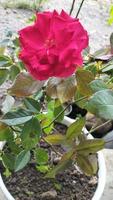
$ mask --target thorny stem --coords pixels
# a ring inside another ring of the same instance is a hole
[[[76,17],[77,19],[80,12],[82,7],[85,0],[82,0],[82,1],[78,10],[77,15],[76,13]]]
[[[44,129],[41,130],[44,130],[49,127],[62,115],[67,109],[71,104],[72,103],[68,104],[57,116],[53,119],[54,120],[50,122],[50,124],[42,128]],[[85,97],[82,97],[75,101],[75,103],[77,103],[87,98],[87,96],[83,96]]]
[[[71,8],[69,14],[71,15],[73,11],[75,2],[75,0],[73,0],[72,3]]]

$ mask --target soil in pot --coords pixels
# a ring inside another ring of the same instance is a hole
[[[43,174],[36,170],[36,166],[32,163],[33,164],[29,164],[26,168],[21,171],[17,173],[13,173],[11,177],[8,178],[4,177],[3,178],[6,186],[9,191],[15,199],[16,200],[48,200],[52,199],[59,200],[91,200],[93,196],[97,186],[97,176],[89,177],[85,175],[79,170],[74,166],[71,167],[63,172],[61,172],[57,175],[56,180],[50,179],[45,179]],[[61,132],[65,132],[66,128],[62,125],[57,125],[57,129]],[[48,151],[51,151],[49,147],[45,145],[45,149],[46,147]]]

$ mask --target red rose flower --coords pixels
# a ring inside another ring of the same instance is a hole
[[[24,62],[26,67],[31,74],[35,79],[41,80],[45,80],[51,77],[67,77],[73,74],[75,71],[83,62],[81,53],[83,49],[88,46],[88,36],[86,32],[81,24],[78,19],[73,18],[67,14],[63,10],[59,15],[56,11],[52,12],[37,13],[37,18],[34,24],[23,29],[19,32],[21,47],[21,51],[19,57]]]

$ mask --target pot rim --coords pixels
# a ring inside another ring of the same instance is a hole
[[[92,200],[100,200],[101,197],[103,193],[105,185],[106,179],[106,169],[104,157],[102,151],[102,150],[97,153],[98,155],[98,163],[99,167],[98,174],[98,182],[96,190],[93,197],[92,196]],[[6,187],[3,181],[1,174],[0,175],[0,192],[4,199],[2,200],[15,200]],[[62,123],[68,126],[76,120],[70,118],[66,116],[65,116],[63,121]],[[83,129],[85,134],[89,136],[87,137],[90,138],[94,138],[90,135],[88,135],[88,133],[87,129],[85,128]],[[0,142],[0,149],[2,149],[5,144],[5,142]]]

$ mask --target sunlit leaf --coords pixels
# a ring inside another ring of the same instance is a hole
[[[35,155],[36,161],[39,165],[43,165],[47,163],[48,161],[48,154],[46,150],[42,148],[39,148],[35,150]]]
[[[91,154],[91,153],[95,153],[104,148],[105,144],[105,141],[102,139],[88,139],[90,140],[85,140],[81,142],[80,143],[80,144],[76,146],[77,153],[80,155],[86,155],[84,156]]]
[[[79,137],[79,133],[80,135],[85,124],[85,118],[81,118],[79,119],[78,119],[68,127],[66,134],[66,137],[67,141],[70,140],[75,139],[78,135]]]
[[[11,141],[13,139],[13,135],[12,132],[8,126],[2,123],[0,123],[0,141]]]
[[[64,143],[66,139],[67,138],[63,135],[58,133],[56,134],[49,135],[44,138],[47,142],[52,144],[55,145],[64,144]]]
[[[76,73],[77,87],[80,93],[86,96],[90,96],[92,93],[92,91],[89,85],[90,82],[94,80],[94,75],[89,71],[83,69],[79,69]]]

